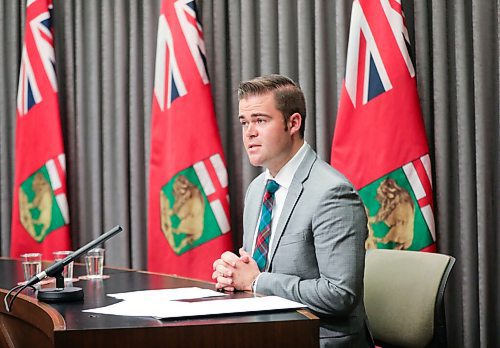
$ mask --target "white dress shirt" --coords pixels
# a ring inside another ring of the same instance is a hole
[[[306,153],[306,144],[305,140],[304,143],[294,156],[282,167],[274,178],[267,168],[265,174],[266,184],[268,180],[275,180],[280,186],[274,195],[275,198],[272,210],[271,235],[269,242],[268,257],[271,252],[271,248],[276,229],[291,183],[296,172]],[[258,233],[259,223],[257,223],[256,227],[251,255],[254,253],[256,241]],[[252,285],[253,291],[255,289],[258,278],[258,276]],[[259,216],[259,222],[262,214],[262,207]]]

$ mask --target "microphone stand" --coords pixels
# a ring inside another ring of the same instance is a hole
[[[84,296],[83,289],[79,287],[65,287],[65,283],[64,278],[61,271],[55,275],[56,283],[56,288],[43,288],[38,290],[37,296],[38,300],[45,302],[67,302],[78,301],[83,300]]]

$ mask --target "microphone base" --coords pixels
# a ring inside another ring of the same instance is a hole
[[[67,287],[63,288],[47,288],[39,289],[37,296],[38,300],[49,303],[65,302],[82,301],[84,297],[84,294],[82,288],[76,287]]]

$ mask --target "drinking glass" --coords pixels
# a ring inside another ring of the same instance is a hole
[[[104,253],[105,249],[101,248],[96,248],[87,252],[85,258],[85,262],[87,274],[87,279],[103,279],[103,275]]]
[[[72,281],[73,279],[73,261],[63,267],[64,268],[62,274],[63,274],[64,280],[65,282]],[[54,253],[53,251],[54,261],[59,261],[64,259],[72,253],[74,252],[72,251],[55,251]]]
[[[42,260],[42,254],[40,253],[27,253],[21,255],[22,263],[24,274],[25,281],[28,281],[37,274],[41,272]]]

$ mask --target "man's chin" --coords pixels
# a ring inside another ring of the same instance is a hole
[[[260,159],[250,155],[248,156],[249,160],[249,161],[252,166],[259,167],[263,166],[262,161]]]

